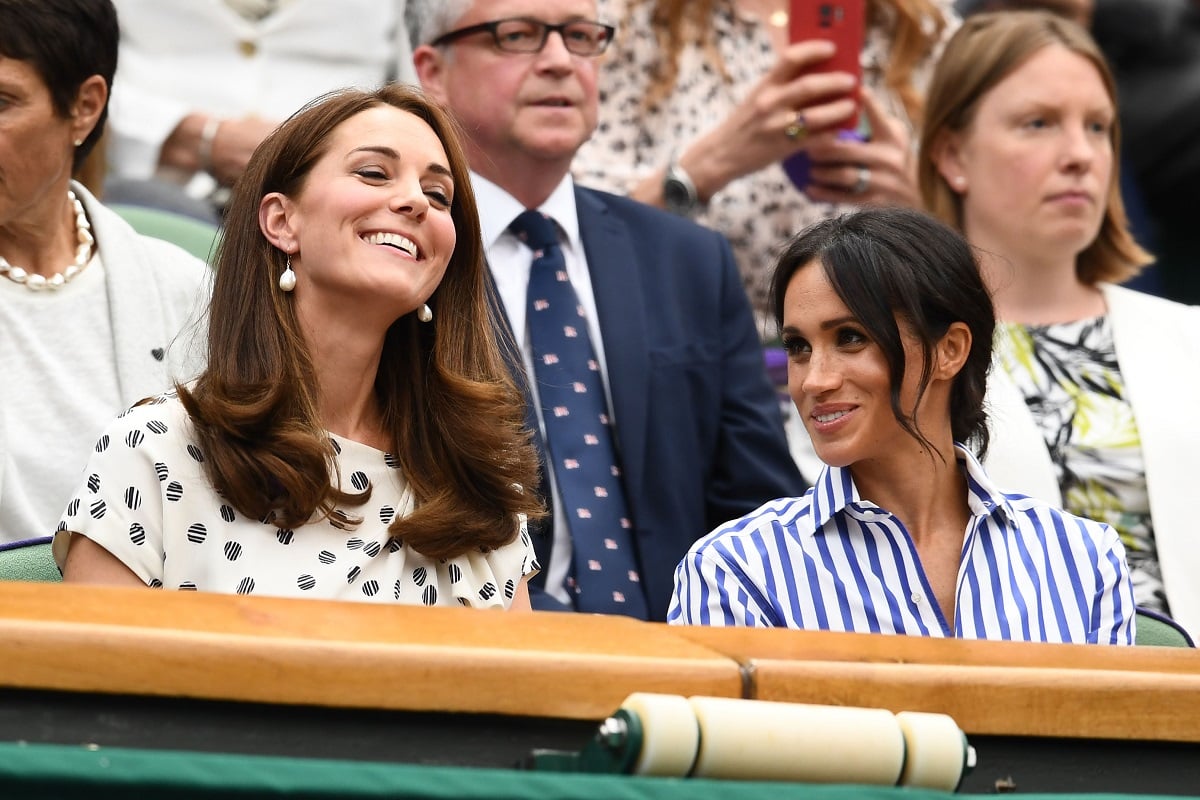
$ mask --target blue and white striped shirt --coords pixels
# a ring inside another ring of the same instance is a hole
[[[871,502],[860,499],[848,468],[827,467],[804,497],[778,499],[698,540],[677,568],[668,623],[894,633],[943,637],[1058,642],[1133,644],[1134,604],[1124,549],[1116,532],[1105,524],[1079,518],[1029,497],[1001,493],[993,486],[976,459],[962,447],[955,446],[967,478],[970,519],[965,533],[955,593],[955,620],[949,625],[935,600],[911,539],[899,519]]]

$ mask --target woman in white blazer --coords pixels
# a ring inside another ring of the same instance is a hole
[[[1114,80],[1100,52],[1086,30],[1046,12],[1001,12],[970,17],[949,43],[930,86],[918,168],[923,201],[936,216],[959,227],[976,247],[998,311],[996,353],[988,394],[994,441],[986,466],[999,485],[1060,505],[1072,513],[1109,523],[1120,532],[1127,551],[1137,604],[1171,614],[1189,630],[1200,632],[1200,540],[1187,513],[1188,491],[1184,482],[1200,468],[1200,419],[1191,408],[1200,386],[1200,311],[1112,285],[1131,278],[1151,257],[1130,238],[1118,187],[1117,160],[1119,141]]]

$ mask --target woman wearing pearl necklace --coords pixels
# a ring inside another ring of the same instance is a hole
[[[102,135],[117,57],[118,26],[111,0],[0,0],[0,330],[0,369],[5,377],[0,392],[0,543],[50,533],[80,471],[80,457],[115,411],[169,386],[172,378],[189,376],[188,347],[173,343],[205,295],[207,272],[203,263],[173,246],[140,235],[71,178]]]

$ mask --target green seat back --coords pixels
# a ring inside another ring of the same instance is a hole
[[[52,554],[51,547],[52,537],[47,536],[0,545],[0,580],[14,580],[48,582],[60,582],[62,578]]]
[[[1162,615],[1139,608],[1136,613],[1135,645],[1177,647],[1195,647],[1194,643],[1186,631],[1177,623]]]
[[[214,251],[214,246],[219,235],[219,228],[184,215],[148,207],[120,204],[113,204],[108,206],[127,221],[138,233],[170,242],[208,263]]]

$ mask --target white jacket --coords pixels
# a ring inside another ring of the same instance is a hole
[[[107,159],[114,176],[143,180],[154,176],[162,143],[186,115],[196,110],[220,117],[239,117],[253,114],[281,122],[309,101],[328,91],[349,86],[372,89],[391,79],[415,83],[410,47],[403,22],[404,0],[292,0],[258,23],[248,21],[221,0],[115,0],[121,28],[120,54],[110,109]]]
[[[1118,362],[1140,436],[1157,552],[1172,617],[1194,634],[1200,634],[1200,521],[1193,522],[1192,493],[1200,488],[1200,362],[1200,307],[1188,306],[1112,285],[1103,285]],[[1018,389],[1001,366],[996,365],[990,378],[987,402],[993,436],[984,465],[993,480],[1007,491],[1021,492],[1061,507],[1062,498],[1045,440]]]

